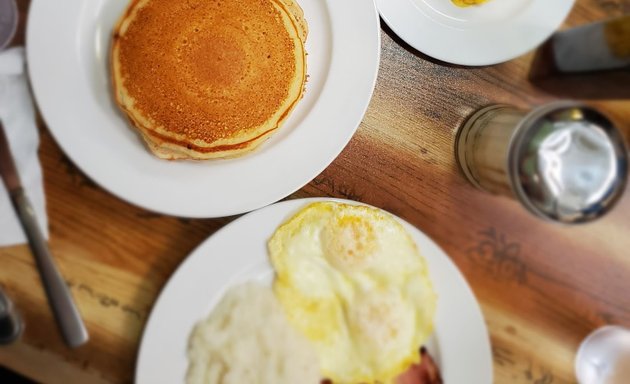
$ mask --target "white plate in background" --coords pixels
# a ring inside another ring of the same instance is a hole
[[[489,0],[481,5],[462,8],[453,4],[451,0],[376,0],[379,11],[385,22],[397,35],[414,48],[427,55],[445,62],[462,65],[475,66],[496,64],[510,60],[528,52],[544,42],[562,23],[572,8],[575,0]]]

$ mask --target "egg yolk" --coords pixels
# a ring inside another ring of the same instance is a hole
[[[322,234],[322,241],[326,259],[335,267],[342,271],[359,271],[368,267],[373,256],[378,250],[378,243],[373,228],[368,221],[355,217],[340,217],[335,224],[327,227]]]
[[[460,7],[466,7],[474,5],[478,5],[483,3],[487,1],[488,0],[452,0],[452,2],[456,5]]]

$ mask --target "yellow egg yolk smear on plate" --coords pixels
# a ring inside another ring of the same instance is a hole
[[[452,2],[456,5],[460,7],[466,7],[475,5],[479,5],[484,3],[488,0],[452,0]]]
[[[271,262],[276,272],[273,290],[283,306],[290,322],[312,342],[319,357],[323,376],[336,384],[352,384],[393,383],[397,376],[419,360],[418,349],[433,331],[433,323],[436,307],[436,298],[425,261],[419,252],[414,241],[401,224],[390,215],[376,208],[330,202],[318,202],[307,206],[278,228],[268,243]]]

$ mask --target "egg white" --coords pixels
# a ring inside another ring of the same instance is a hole
[[[317,202],[307,206],[277,229],[268,244],[271,262],[276,272],[274,291],[282,304],[290,322],[312,342],[319,356],[323,376],[336,384],[391,383],[397,375],[419,360],[418,349],[432,331],[436,305],[436,299],[425,262],[411,237],[391,215],[375,208],[330,202]]]

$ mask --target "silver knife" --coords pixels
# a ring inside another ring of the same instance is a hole
[[[45,240],[40,230],[34,210],[23,189],[11,154],[8,141],[0,120],[0,174],[6,186],[15,210],[27,237],[32,252],[34,256],[48,299],[61,332],[67,345],[74,348],[86,343],[89,339],[89,335],[65,282],[59,272],[54,262]]]

